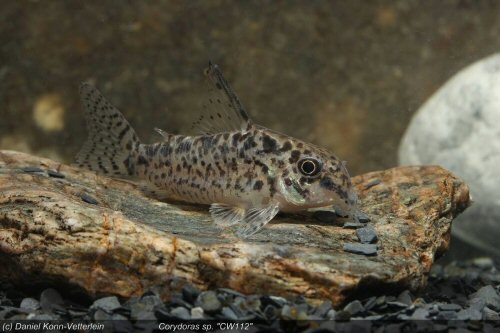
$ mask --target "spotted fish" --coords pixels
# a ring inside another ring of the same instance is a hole
[[[238,237],[245,238],[257,232],[280,212],[293,212],[328,207],[350,214],[356,214],[357,197],[344,163],[327,150],[266,128],[252,122],[240,101],[224,78],[218,66],[210,63],[205,74],[210,85],[211,93],[202,115],[194,124],[202,133],[197,136],[175,135],[156,129],[162,137],[161,142],[150,144],[142,143],[131,126],[118,109],[108,102],[91,84],[83,83],[80,89],[89,135],[76,159],[80,166],[114,177],[139,179],[148,184],[152,193],[159,199],[170,199],[210,205],[209,211],[216,225],[222,228],[234,227]]]

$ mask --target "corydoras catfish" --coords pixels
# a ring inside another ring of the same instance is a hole
[[[139,179],[148,184],[152,193],[158,198],[210,205],[209,210],[214,222],[221,228],[234,226],[239,237],[245,238],[257,232],[280,212],[294,212],[323,207],[332,207],[336,210],[352,214],[356,212],[357,197],[344,163],[327,150],[266,128],[253,123],[241,103],[216,65],[210,63],[204,74],[211,86],[211,97],[203,109],[203,114],[195,124],[202,134],[197,136],[173,135],[157,129],[164,139],[160,142],[151,144],[142,143],[131,126],[118,109],[109,103],[96,88],[87,83],[81,84],[80,93],[85,112],[89,136],[76,158],[80,166],[114,177]]]

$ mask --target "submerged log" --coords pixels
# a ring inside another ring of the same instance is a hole
[[[280,215],[260,232],[246,240],[240,240],[230,232],[220,232],[212,223],[206,207],[156,201],[143,195],[134,183],[105,177],[46,159],[12,151],[0,151],[0,279],[22,286],[42,281],[57,283],[80,288],[92,296],[112,294],[124,297],[139,295],[153,287],[159,289],[165,299],[186,280],[202,289],[228,287],[244,293],[271,294],[291,298],[301,294],[313,304],[329,298],[336,306],[361,293],[365,296],[390,289],[395,291],[407,288],[416,291],[424,286],[434,258],[448,249],[452,219],[470,204],[468,186],[448,171],[438,166],[402,167],[361,175],[353,178],[360,198],[360,207],[369,217],[378,237],[376,256],[365,256],[344,251],[344,244],[358,242],[355,229],[342,228],[341,221],[327,223],[319,221],[308,215]]]

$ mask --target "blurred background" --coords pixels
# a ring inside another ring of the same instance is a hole
[[[256,123],[328,148],[347,162],[352,175],[397,166],[397,151],[400,140],[413,114],[452,75],[470,63],[499,51],[500,22],[499,17],[500,2],[464,0],[420,1],[319,1],[309,2],[289,1],[257,2],[239,1],[11,1],[3,2],[0,11],[0,147],[32,153],[70,163],[86,137],[83,115],[79,102],[78,87],[81,81],[92,81],[124,114],[145,142],[157,141],[160,137],[152,131],[155,126],[174,133],[186,133],[199,112],[205,90],[202,72],[210,59],[218,64]]]

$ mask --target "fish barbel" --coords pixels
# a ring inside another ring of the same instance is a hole
[[[254,124],[217,66],[210,62],[205,74],[211,86],[211,95],[201,117],[194,124],[203,134],[196,136],[175,135],[156,129],[163,138],[161,142],[150,144],[142,143],[131,126],[118,109],[109,103],[96,88],[86,82],[79,87],[89,135],[76,159],[80,166],[113,177],[138,179],[148,184],[149,189],[158,199],[170,199],[210,205],[209,210],[214,221],[221,228],[235,226],[237,236],[245,238],[257,232],[279,212],[293,212],[323,207],[332,207],[337,211],[354,214],[357,206],[357,196],[344,163],[327,150],[291,137]]]

